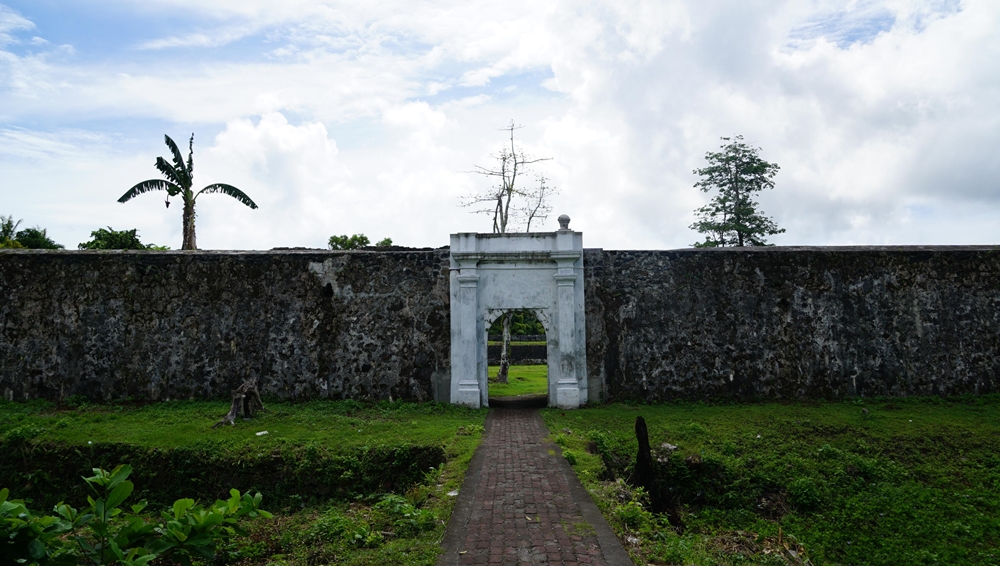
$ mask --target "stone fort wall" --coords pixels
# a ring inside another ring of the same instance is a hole
[[[448,251],[444,250],[407,252],[328,252],[285,251],[253,252],[41,251],[3,250],[0,255],[0,390],[10,399],[80,395],[101,399],[150,399],[224,397],[245,378],[258,375],[261,393],[296,399],[323,397],[428,400],[434,398],[434,386],[448,370],[450,341]]]
[[[403,251],[135,252],[0,250],[0,390],[7,399],[86,397],[109,400],[225,397],[245,377],[258,376],[263,393],[288,398],[444,399],[450,387],[450,351],[448,249]],[[588,379],[609,400],[834,398],[855,395],[979,394],[1000,390],[1000,247],[777,248],[657,251],[585,251]]]
[[[585,255],[589,372],[603,380],[612,398],[656,401],[670,399],[786,399],[889,395],[981,394],[1000,390],[1000,247],[906,247],[795,248],[791,247],[665,251],[593,251]]]

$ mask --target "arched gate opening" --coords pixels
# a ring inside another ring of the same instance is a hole
[[[488,398],[490,406],[526,407],[547,406],[549,398],[547,328],[530,308],[517,310],[487,313],[487,350],[488,372]],[[504,339],[505,319],[509,342]],[[490,317],[496,317],[490,325]]]

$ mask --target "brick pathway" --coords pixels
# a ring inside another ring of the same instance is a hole
[[[612,566],[632,564],[590,498],[558,451],[558,447],[543,440],[548,433],[537,410],[503,409],[490,411],[486,437],[474,456],[449,525],[439,566],[475,564],[514,565],[524,564],[573,565],[591,564]]]

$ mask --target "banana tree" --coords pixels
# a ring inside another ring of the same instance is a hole
[[[203,193],[221,193],[232,197],[252,209],[258,208],[251,198],[236,187],[227,184],[219,183],[209,185],[196,192],[192,189],[193,181],[193,142],[193,133],[189,142],[189,154],[186,164],[177,146],[170,137],[165,135],[165,142],[172,154],[173,164],[161,157],[157,158],[155,166],[167,180],[153,179],[136,184],[117,200],[122,204],[141,194],[156,190],[163,190],[167,192],[166,205],[169,209],[169,198],[180,195],[183,202],[183,239],[181,249],[197,249],[195,230],[195,201]]]

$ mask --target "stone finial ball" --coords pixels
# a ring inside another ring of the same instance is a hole
[[[570,221],[571,220],[569,216],[565,214],[558,216],[558,221],[560,226],[560,230],[568,230]]]

